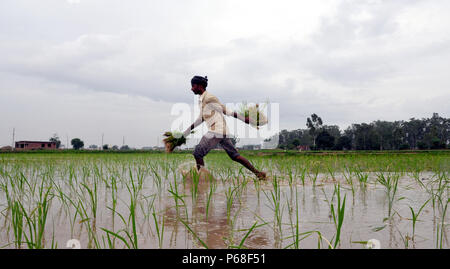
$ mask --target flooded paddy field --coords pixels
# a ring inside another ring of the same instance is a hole
[[[261,182],[222,152],[212,152],[205,158],[206,170],[199,173],[191,169],[195,164],[190,153],[160,153],[40,153],[0,154],[0,248],[66,248],[69,240],[76,239],[81,248],[340,248],[367,248],[369,240],[376,239],[382,248],[449,248],[450,217],[448,213],[449,191],[450,153],[384,154],[296,155],[292,156],[272,155],[259,156],[242,153],[257,167],[267,172],[270,178]]]

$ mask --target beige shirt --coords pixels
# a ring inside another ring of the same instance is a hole
[[[228,111],[224,105],[220,103],[217,97],[207,91],[206,91],[200,96],[199,101],[200,114],[199,118],[203,118],[207,125],[209,131],[218,134],[229,135],[229,131],[227,127],[224,115],[231,116],[233,115],[233,111]]]

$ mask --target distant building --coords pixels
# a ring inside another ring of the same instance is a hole
[[[297,150],[302,151],[309,151],[310,149],[311,148],[307,145],[299,145],[298,147],[297,145]]]
[[[15,149],[18,150],[27,150],[46,149],[56,149],[56,142],[46,141],[17,141],[19,142],[15,142]]]
[[[241,148],[241,149],[246,150],[259,150],[261,149],[261,145],[243,145]]]
[[[0,152],[4,152],[11,151],[14,149],[10,146],[5,146],[0,148]]]

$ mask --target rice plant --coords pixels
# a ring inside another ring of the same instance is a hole
[[[396,195],[398,188],[399,174],[397,173],[386,173],[380,172],[378,173],[377,174],[377,182],[384,186],[388,197],[388,217],[391,217],[391,213],[392,209],[396,196]]]

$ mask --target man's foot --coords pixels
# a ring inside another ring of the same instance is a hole
[[[264,172],[259,172],[255,174],[259,180],[266,180],[267,178],[266,173]]]

